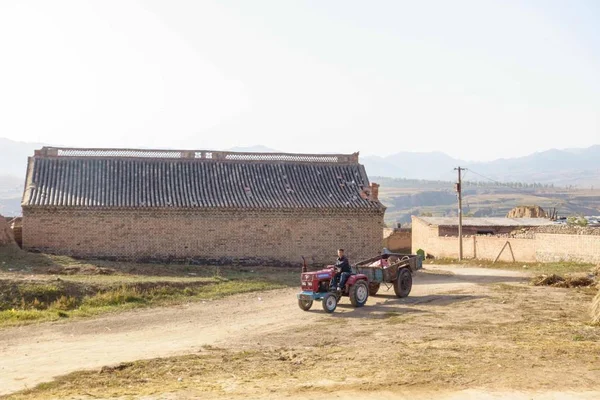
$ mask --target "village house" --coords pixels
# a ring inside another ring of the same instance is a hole
[[[544,218],[468,218],[463,218],[463,257],[469,259],[495,260],[511,262],[557,262],[561,261],[595,263],[600,262],[600,229],[592,228],[557,226],[551,220]],[[412,216],[412,252],[423,251],[427,257],[442,258],[458,258],[459,252],[458,217],[432,217]]]
[[[358,161],[358,153],[347,155],[322,155],[201,151],[99,149],[83,149],[44,147],[29,158],[23,200],[22,243],[24,249],[89,258],[93,257],[138,260],[183,260],[207,263],[289,264],[302,262],[302,255],[309,262],[319,264],[331,262],[339,247],[345,248],[352,259],[369,258],[381,251],[384,207],[378,200],[378,184],[370,184],[364,167]]]

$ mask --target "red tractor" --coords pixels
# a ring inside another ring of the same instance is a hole
[[[330,265],[323,269],[318,271],[307,272],[306,263],[304,263],[301,276],[301,286],[302,292],[297,295],[299,307],[306,312],[312,307],[314,300],[322,301],[322,307],[326,312],[331,313],[335,310],[342,296],[349,296],[351,303],[354,307],[362,307],[367,301],[369,294],[369,287],[366,275],[353,273],[349,276],[342,291],[337,291],[329,286],[334,275],[337,271],[335,265]]]

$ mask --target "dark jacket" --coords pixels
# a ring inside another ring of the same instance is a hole
[[[348,257],[343,256],[342,257],[337,259],[336,262],[336,267],[341,269],[341,272],[344,272],[351,273],[351,267],[347,258]]]

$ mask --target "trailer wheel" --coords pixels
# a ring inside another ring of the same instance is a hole
[[[363,280],[359,281],[352,285],[349,291],[349,295],[351,303],[354,307],[362,307],[366,302],[368,298],[369,293],[369,289],[367,283]]]
[[[313,300],[304,300],[300,299],[299,298],[298,303],[299,306],[302,310],[307,311],[311,308],[313,304]]]
[[[369,283],[369,295],[371,296],[375,296],[380,288],[380,283],[375,283],[371,282],[373,283]]]
[[[412,287],[412,273],[406,268],[402,268],[399,273],[397,279],[394,283],[394,289],[396,296],[400,298],[407,297],[411,291]]]
[[[336,309],[338,301],[336,295],[332,293],[328,293],[323,297],[322,302],[322,306],[325,312],[330,313],[331,313]]]

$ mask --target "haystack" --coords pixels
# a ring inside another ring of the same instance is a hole
[[[509,218],[548,218],[548,214],[540,207],[536,205],[531,206],[518,206],[509,211],[506,217]]]
[[[16,246],[16,243],[14,239],[12,231],[9,226],[6,218],[0,215],[0,246]]]

